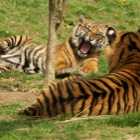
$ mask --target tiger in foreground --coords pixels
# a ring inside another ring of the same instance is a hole
[[[91,21],[87,20],[84,16],[81,15],[79,24],[75,27],[73,33],[67,38],[65,42],[61,44],[56,47],[56,61],[55,66],[56,64],[55,71],[56,75],[60,75],[72,73],[76,71],[81,75],[85,76],[86,75],[93,73],[97,73],[98,71],[98,65],[99,57],[105,45],[105,34],[104,34],[107,28],[107,27],[96,22]],[[28,73],[37,73],[35,72],[41,73],[45,71],[46,63],[45,65],[46,59],[46,50],[47,46],[45,45],[38,45],[34,43],[30,42],[32,43],[28,43],[22,47],[19,51],[19,55],[17,58],[17,52],[11,54],[7,53],[6,55],[2,55],[1,57],[2,61],[4,66],[8,65],[10,61],[12,63],[16,62],[13,67],[10,62],[9,70],[14,67],[14,68],[19,70],[20,71]],[[6,72],[8,68],[4,69],[4,68],[0,70],[2,71],[0,72]]]
[[[31,105],[23,109],[18,112],[19,115],[42,116],[54,117],[56,115],[65,113],[68,114],[72,114],[73,116],[94,115],[119,114],[123,114],[135,112],[140,110],[140,33],[130,32],[126,32],[118,33],[113,27],[108,27],[106,34],[107,39],[109,44],[106,48],[106,53],[110,68],[110,72],[106,75],[97,78],[93,78],[87,79],[83,77],[69,77],[52,84],[42,90],[35,102]]]

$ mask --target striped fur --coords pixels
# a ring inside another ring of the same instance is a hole
[[[56,67],[55,68],[55,72],[57,76],[65,74],[70,74],[75,71],[76,71],[81,75],[85,76],[85,75],[98,72],[98,63],[100,54],[103,49],[105,45],[105,36],[104,34],[107,28],[107,27],[95,22],[87,20],[84,16],[80,16],[80,22],[74,29],[73,33],[67,38],[65,42],[61,44],[56,47],[56,59],[55,63]],[[21,49],[20,65],[16,68],[20,71],[22,71],[28,73],[34,73],[38,72],[40,73],[44,72],[46,66],[45,62],[46,58],[46,50],[47,46],[45,45],[38,45],[34,43],[29,44],[25,45]],[[6,59],[7,55],[4,55],[5,59]],[[13,59],[11,58],[7,57],[9,58],[7,59]]]
[[[0,73],[6,72],[14,69],[20,69],[17,67],[19,67],[21,60],[22,48],[23,50],[24,46],[32,46],[30,45],[35,44],[33,40],[30,36],[26,36],[22,35],[20,36],[11,36],[7,38],[4,38],[0,39]]]
[[[19,49],[27,43],[32,43],[33,41],[31,37],[29,36],[19,35],[21,36],[11,36],[7,38],[1,38],[0,41],[0,55],[7,54],[7,53],[11,54],[18,50]]]
[[[54,117],[59,114],[65,113],[74,115],[78,116],[89,115],[95,115],[118,114],[123,114],[135,112],[140,110],[140,34],[133,32],[127,32],[118,34],[113,28],[109,27],[106,34],[108,39],[109,45],[107,48],[111,48],[112,50],[111,55],[107,57],[109,62],[110,70],[109,74],[102,76],[98,78],[85,79],[84,77],[72,77],[66,78],[50,85],[42,90],[35,102],[31,105],[23,109],[18,112],[19,115],[44,116]]]

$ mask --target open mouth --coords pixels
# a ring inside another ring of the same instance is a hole
[[[88,41],[84,41],[84,39],[81,43],[79,48],[77,52],[80,57],[86,57],[90,52],[92,48],[93,53],[94,51],[97,47],[100,47],[98,45],[100,44],[96,43],[93,45],[94,44],[90,44],[92,43]]]
[[[86,54],[90,51],[91,47],[91,45],[89,41],[85,41],[84,44],[83,42],[79,50],[82,52],[80,53]]]

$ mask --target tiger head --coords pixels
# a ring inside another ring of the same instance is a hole
[[[123,68],[122,67],[128,68],[129,66],[129,65],[126,66],[128,67],[125,67],[126,65],[127,64],[131,64],[130,67],[133,67],[131,62],[128,62],[133,59],[137,59],[138,62],[138,58],[140,51],[140,29],[136,32],[117,32],[114,28],[110,27],[108,27],[106,34],[106,36],[108,41],[108,45],[106,46],[105,53],[107,60],[109,65],[110,71],[111,72],[119,68]]]
[[[81,57],[86,57],[90,54],[102,51],[105,45],[106,41],[105,34],[108,27],[107,25],[105,26],[99,24],[99,23],[87,20],[82,14],[79,19],[80,21],[80,22],[75,28],[71,37],[71,41],[70,39],[72,45],[71,45],[74,49],[75,50],[77,55]]]

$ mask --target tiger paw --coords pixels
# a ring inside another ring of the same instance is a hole
[[[97,73],[98,69],[99,68],[96,68],[92,69],[94,68],[85,67],[81,67],[78,69],[78,73],[83,76],[86,76],[92,73]]]
[[[78,70],[78,73],[83,76],[87,76],[88,74],[80,70]]]
[[[25,73],[31,74],[35,73],[35,71],[30,69],[31,68],[26,68],[24,69]]]

